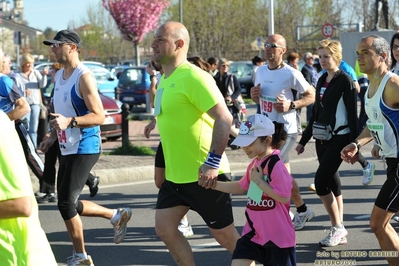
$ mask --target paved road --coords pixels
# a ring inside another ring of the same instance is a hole
[[[317,242],[325,236],[323,230],[329,227],[328,217],[320,200],[315,193],[307,191],[306,187],[312,180],[318,163],[313,160],[305,163],[299,161],[292,163],[292,169],[299,184],[305,201],[315,212],[316,216],[303,230],[296,233],[297,239],[297,258],[299,266],[314,265],[317,259],[327,264],[333,255],[343,260],[361,265],[386,265],[385,259],[377,257],[370,257],[371,252],[380,251],[376,239],[368,226],[369,215],[379,188],[384,180],[384,171],[381,163],[377,162],[375,181],[368,187],[362,186],[359,165],[354,166],[343,164],[340,171],[342,178],[345,213],[344,217],[345,225],[349,232],[348,245],[343,245],[331,248],[320,248]],[[96,266],[139,265],[175,265],[164,245],[156,235],[154,228],[154,209],[157,190],[149,176],[149,180],[118,184],[103,185],[93,201],[111,208],[126,206],[133,208],[133,218],[129,225],[128,233],[124,242],[118,245],[112,243],[113,232],[109,221],[98,218],[83,218],[87,251],[93,258]],[[195,212],[189,212],[188,216],[195,234],[189,241],[193,248],[197,265],[215,266],[230,265],[230,255],[214,241],[201,219]],[[55,204],[40,205],[40,216],[44,230],[46,231],[59,265],[65,265],[66,258],[73,250],[61,218]],[[244,210],[246,199],[245,195],[233,195],[235,223],[240,232],[245,222]],[[357,251],[348,257],[341,256],[347,251]],[[89,199],[86,189],[81,199]],[[393,222],[397,230],[399,223]],[[240,177],[241,172],[237,172],[236,178]],[[294,206],[290,210],[295,211]]]

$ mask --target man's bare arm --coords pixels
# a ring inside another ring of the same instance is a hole
[[[10,200],[0,201],[0,219],[5,219],[21,217],[29,217],[31,214],[32,210],[31,197],[23,197],[21,198],[12,199]]]
[[[214,124],[212,140],[210,152],[220,155],[224,152],[228,139],[233,119],[231,114],[228,110],[224,102],[219,102],[206,113],[210,116],[215,120]]]
[[[295,103],[296,109],[301,109],[299,108],[305,107],[315,102],[315,88],[312,86],[311,86],[302,94],[302,98],[294,101]]]
[[[8,113],[7,114],[10,119],[11,120],[13,121],[19,119],[26,114],[30,112],[30,107],[28,103],[24,97],[19,97],[14,103],[15,106],[13,110]]]
[[[90,112],[83,116],[75,117],[75,119],[79,128],[83,128],[92,127],[97,125],[101,125],[105,120],[105,116],[103,106],[98,92],[96,80],[94,78],[90,73],[86,73],[81,76],[79,83],[79,90],[84,100],[86,105]],[[70,124],[73,118],[68,118]]]

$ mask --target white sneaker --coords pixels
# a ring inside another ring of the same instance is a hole
[[[296,213],[294,219],[293,225],[295,230],[300,230],[304,227],[306,222],[311,220],[315,215],[313,211],[308,207],[307,208],[306,212]]]
[[[345,243],[341,240],[346,240],[346,237],[348,234],[347,230],[344,227],[340,229],[335,227],[331,227],[330,229],[324,231],[327,231],[327,236],[319,242],[320,245],[324,247],[331,247],[336,246],[342,243],[343,244],[345,244],[348,242]]]
[[[183,236],[187,238],[193,236],[194,234],[192,228],[190,224],[185,225],[184,223],[180,222],[178,228],[178,229],[183,235]]]
[[[67,266],[79,266],[83,265],[90,266],[94,266],[93,261],[90,255],[87,256],[87,259],[82,258],[75,253],[75,251],[73,251],[73,255],[67,258]]]
[[[372,182],[374,175],[375,168],[375,164],[373,163],[368,162],[368,165],[364,168],[363,169],[363,182],[362,180],[363,185],[367,186],[368,185]]]

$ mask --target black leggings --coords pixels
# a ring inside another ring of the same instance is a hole
[[[72,155],[61,156],[60,161],[57,186],[58,196],[58,208],[64,220],[68,220],[81,213],[83,209],[83,205],[78,199],[87,180],[87,178],[92,168],[99,158],[100,154],[74,154]]]
[[[341,166],[342,160],[340,154],[341,150],[349,143],[349,134],[347,135],[342,135],[334,136],[331,140],[327,141],[316,140],[316,151],[319,162],[319,166],[316,172],[315,179],[315,185],[316,191],[319,196],[323,196],[328,195],[331,191],[336,197],[341,195],[341,186],[340,177],[338,171],[340,164]]]

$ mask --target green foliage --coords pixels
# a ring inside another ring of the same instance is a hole
[[[140,146],[136,146],[131,143],[132,142],[130,142],[123,144],[123,145],[116,148],[111,152],[110,151],[109,155],[129,155],[142,156],[155,155],[155,151],[148,147]]]

